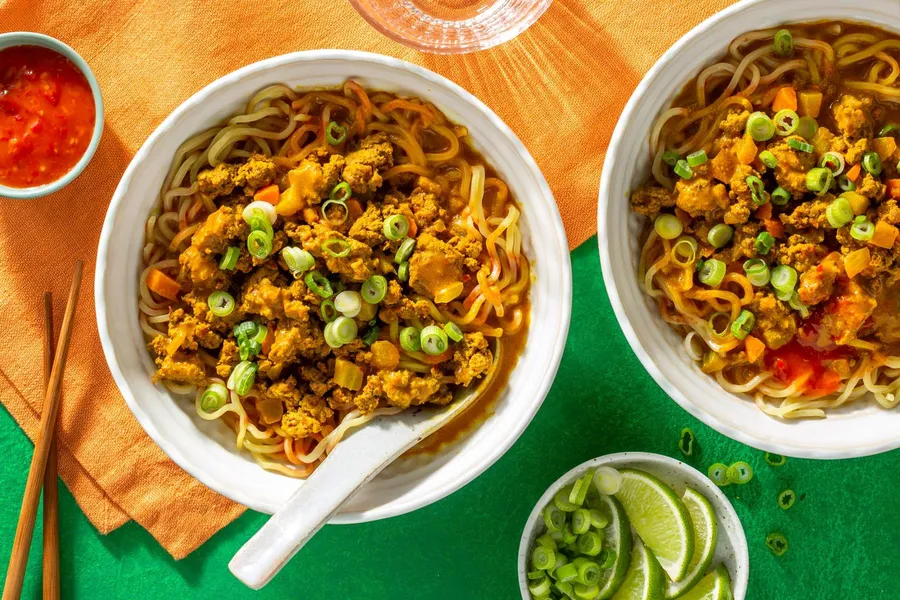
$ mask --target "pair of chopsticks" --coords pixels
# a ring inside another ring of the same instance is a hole
[[[75,311],[78,300],[83,272],[83,262],[78,260],[76,266],[54,358],[53,339],[52,297],[48,291],[44,295],[44,317],[45,325],[43,370],[45,393],[40,427],[28,476],[5,583],[2,600],[18,600],[21,594],[41,490],[44,489],[44,512],[43,599],[59,600],[59,553],[58,508],[55,430],[63,374],[70,344]]]

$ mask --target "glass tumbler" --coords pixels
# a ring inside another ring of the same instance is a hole
[[[425,52],[442,53],[466,53],[489,48],[512,39],[527,29],[543,14],[553,0],[349,0],[351,4],[372,26],[393,40]]]

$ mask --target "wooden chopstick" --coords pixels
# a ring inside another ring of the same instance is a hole
[[[60,600],[58,505],[57,462],[57,447],[55,430],[52,435],[49,454],[43,482],[43,580],[42,591],[44,600]],[[49,386],[54,356],[53,341],[54,337],[52,295],[49,291],[44,293],[44,319],[45,323],[44,342],[44,390]]]
[[[36,439],[35,448],[26,484],[3,593],[2,600],[16,600],[20,597],[43,480],[54,432],[60,391],[71,338],[74,315],[78,300],[83,273],[83,262],[79,260],[75,265],[75,270],[55,354],[55,358],[45,395],[39,433]]]

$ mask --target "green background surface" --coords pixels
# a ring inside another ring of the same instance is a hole
[[[701,450],[692,463],[705,471],[710,463],[748,460],[758,474],[749,485],[725,489],[746,529],[751,561],[749,600],[863,600],[900,597],[900,571],[896,566],[900,512],[897,507],[900,454],[893,452],[876,457],[835,462],[792,460],[778,470],[765,465],[762,453],[732,441],[704,426],[668,398],[644,371],[620,331],[606,294],[598,263],[595,237],[572,253],[575,296],[570,334],[556,382],[534,421],[505,456],[477,480],[442,501],[408,515],[363,525],[325,527],[263,592],[253,592],[243,587],[226,569],[232,554],[264,523],[264,515],[248,512],[183,561],[176,562],[142,529],[131,522],[108,536],[98,535],[64,487],[61,492],[61,560],[63,597],[88,599],[215,598],[392,599],[516,599],[518,594],[516,555],[524,522],[545,488],[572,467],[595,456],[622,451],[646,451],[678,456],[676,445],[680,430],[687,425],[695,430]],[[0,444],[7,459],[0,462],[0,560],[7,565],[32,446],[7,413],[0,410]],[[23,598],[40,598],[40,528],[38,524]],[[791,547],[783,557],[773,557],[763,543],[767,533],[777,530],[785,532]],[[807,496],[786,513],[776,505],[777,494],[787,486]]]

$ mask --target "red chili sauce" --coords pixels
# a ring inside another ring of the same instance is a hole
[[[23,188],[46,184],[58,180],[75,166],[86,151],[93,135],[96,115],[93,95],[86,77],[69,59],[54,51],[43,47],[25,45],[0,50],[0,184],[10,187]]]

